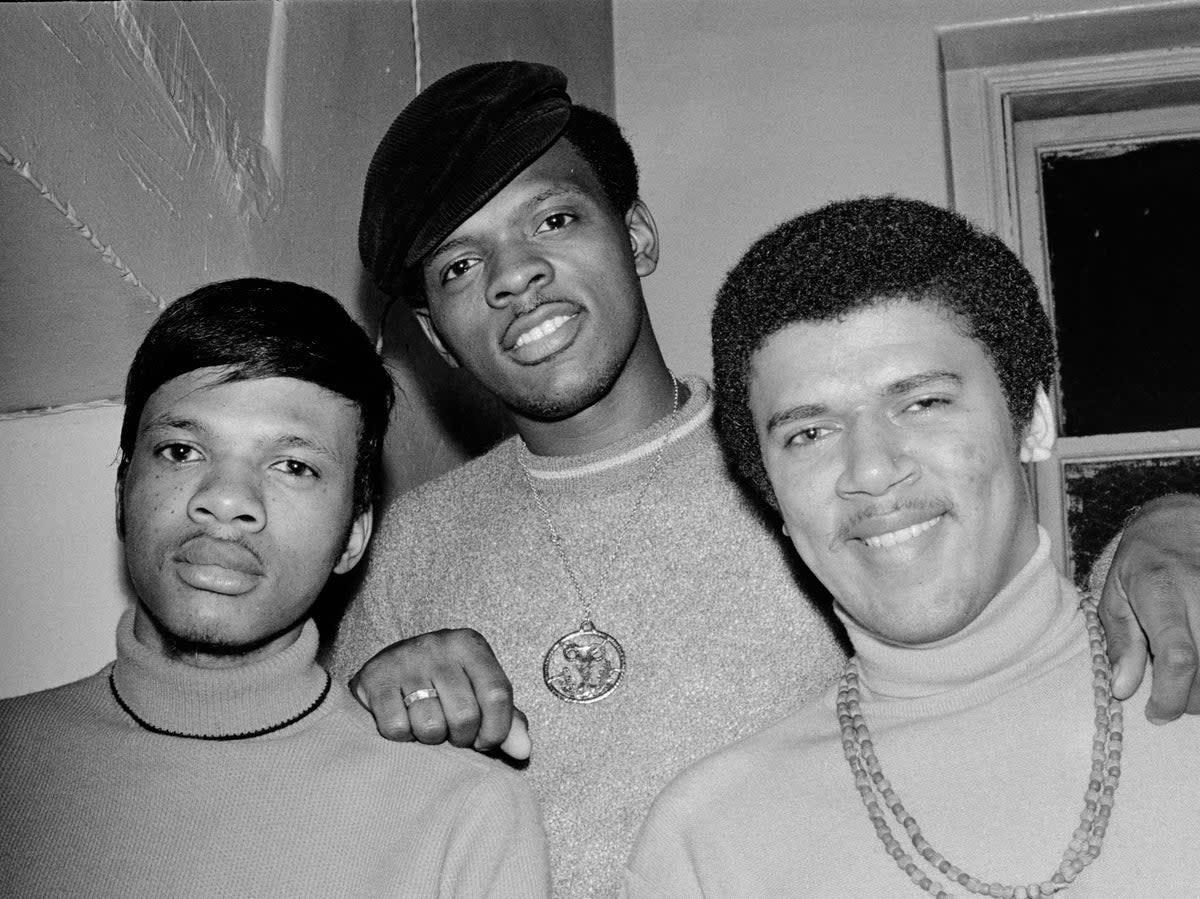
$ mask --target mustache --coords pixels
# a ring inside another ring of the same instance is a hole
[[[264,570],[265,566],[261,556],[255,548],[244,536],[232,537],[217,537],[203,530],[198,530],[189,534],[180,542],[177,555],[188,561],[207,563],[213,562],[236,568],[246,568],[246,562],[251,559],[259,571]]]
[[[571,301],[564,297],[558,296],[552,296],[538,289],[527,298],[520,299],[513,307],[518,317],[529,313],[549,303],[567,303]]]
[[[879,503],[875,503],[859,508],[839,522],[835,530],[836,539],[840,542],[844,542],[852,537],[855,529],[864,522],[900,512],[910,512],[927,513],[931,516],[951,512],[952,506],[949,500],[943,497],[924,497]]]

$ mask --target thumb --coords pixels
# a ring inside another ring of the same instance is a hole
[[[499,749],[510,757],[517,760],[524,760],[530,757],[532,746],[529,732],[527,715],[520,710],[514,707],[511,727]]]
[[[1113,667],[1112,680],[1112,690],[1114,698],[1122,700],[1132,696],[1141,684],[1149,660],[1146,638],[1128,601],[1118,582],[1113,568],[1106,579],[1099,606],[1099,612],[1105,631],[1108,656]]]

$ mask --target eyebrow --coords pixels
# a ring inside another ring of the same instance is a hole
[[[793,406],[775,413],[767,420],[767,432],[769,433],[792,422],[818,417],[827,413],[829,409],[828,405],[817,403],[807,403]]]
[[[558,197],[587,197],[586,192],[577,187],[566,185],[549,187],[533,195],[520,204],[518,212],[523,214],[548,200]],[[474,241],[469,236],[451,237],[438,246],[427,258],[427,264],[433,264],[438,258]]]
[[[932,383],[940,381],[950,381],[956,386],[961,386],[963,382],[962,376],[953,371],[936,369],[919,373],[893,382],[884,388],[882,395],[886,397],[896,397],[912,391],[920,389]]]
[[[287,434],[273,441],[273,445],[282,449],[300,449],[307,450],[335,461],[341,461],[341,456],[335,450],[309,438],[297,435]]]
[[[322,443],[300,435],[286,433],[264,442],[274,448],[288,450],[306,450],[336,462],[342,462],[341,454]],[[167,414],[147,421],[139,432],[139,437],[156,430],[175,430],[196,433],[204,437],[210,432],[198,421],[192,419],[171,417]]]
[[[154,430],[163,429],[205,432],[205,428],[197,422],[191,419],[173,417],[164,414],[148,420],[144,424],[139,430],[139,437]]]
[[[889,383],[880,391],[880,395],[886,398],[894,398],[922,388],[936,382],[948,381],[960,387],[964,380],[958,373],[948,370],[935,369],[915,374]],[[766,427],[768,433],[793,422],[806,420],[827,414],[830,410],[828,405],[821,403],[801,403],[779,411],[769,417]]]

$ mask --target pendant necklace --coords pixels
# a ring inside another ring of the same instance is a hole
[[[550,539],[583,609],[581,624],[578,629],[557,639],[545,654],[543,661],[543,680],[552,694],[563,701],[584,704],[604,699],[619,685],[625,670],[625,652],[620,642],[610,634],[596,628],[591,607],[577,573],[567,555],[562,538],[528,468],[520,456],[518,446],[514,442],[514,455],[545,523]],[[622,539],[639,515],[648,489],[662,466],[672,423],[665,432],[631,510],[622,527],[615,532],[610,550],[601,568],[593,596],[601,597],[605,578],[612,570],[622,544]],[[672,374],[673,394],[671,418],[677,414],[679,405],[679,382]]]

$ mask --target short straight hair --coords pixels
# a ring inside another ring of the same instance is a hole
[[[207,284],[172,303],[152,325],[135,355],[127,377],[124,416],[121,430],[118,481],[122,483],[134,452],[142,410],[153,393],[169,380],[199,369],[220,367],[228,370],[219,383],[283,377],[307,381],[334,392],[356,405],[360,416],[354,483],[354,513],[360,514],[376,503],[381,487],[383,442],[394,402],[394,382],[364,331],[334,298],[314,287],[253,277]]]

